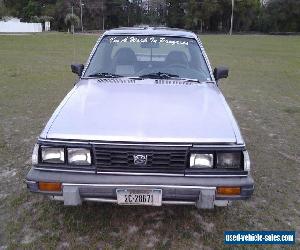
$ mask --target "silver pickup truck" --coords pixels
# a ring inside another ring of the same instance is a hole
[[[237,123],[223,95],[218,87],[218,80],[228,77],[228,69],[221,67],[212,70],[207,56],[200,40],[194,33],[177,29],[150,27],[138,27],[136,28],[120,28],[106,31],[97,42],[86,64],[71,65],[71,70],[79,76],[79,80],[57,108],[39,137],[33,151],[32,160],[32,167],[25,180],[29,191],[49,196],[53,199],[63,201],[65,205],[80,205],[83,201],[108,202],[123,205],[145,205],[160,206],[164,204],[193,205],[201,209],[210,209],[216,206],[225,206],[232,200],[245,200],[253,194],[254,182],[250,174],[250,160]]]

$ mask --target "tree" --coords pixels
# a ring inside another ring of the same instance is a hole
[[[69,27],[71,27],[71,31],[73,35],[74,33],[75,28],[74,30],[74,28],[79,26],[80,22],[80,20],[78,16],[74,14],[70,13],[66,15],[65,20],[65,24]]]
[[[3,0],[4,5],[6,8],[8,12],[8,15],[14,16],[22,18],[23,16],[23,11],[24,9],[27,5],[29,0]]]
[[[231,0],[82,0],[84,4],[83,9],[83,22],[87,29],[100,30],[105,25],[105,29],[123,26],[131,26],[139,24],[162,25],[166,24],[171,27],[181,28],[185,28],[197,31],[222,31],[227,33],[230,27],[231,5]],[[235,0],[233,29],[236,31],[293,32],[300,31],[300,0],[255,0]],[[76,16],[80,15],[80,0],[0,0],[0,18],[4,16],[14,16],[26,21],[33,20],[37,20],[43,16],[53,17],[51,28],[58,30],[66,30],[65,20],[68,13],[70,13],[72,8]]]
[[[52,16],[48,16],[44,15],[46,16],[40,16],[40,21],[43,22],[49,22],[53,21],[54,18]]]
[[[0,0],[0,21],[3,17],[8,16],[10,15],[9,11],[2,1]]]
[[[219,24],[221,23],[223,27],[223,22],[224,16],[227,12],[230,13],[229,10],[229,6],[226,5],[227,1],[222,0],[219,4],[219,2],[213,2],[209,0],[203,0],[201,4],[200,19],[201,25],[201,32],[203,31],[202,30],[209,31],[214,31],[218,30]]]
[[[142,22],[145,24],[155,25],[155,26],[164,24],[165,22],[166,5],[165,1],[157,0],[149,0],[147,3],[147,8],[144,9],[143,14]]]
[[[41,9],[40,5],[37,2],[30,0],[29,1],[26,7],[24,8],[23,13],[23,18],[27,21],[31,19],[31,17],[35,16],[39,16],[41,13]]]
[[[185,28],[192,30],[196,30],[198,28],[199,12],[198,4],[197,4],[196,0],[189,0],[187,3],[185,19]]]
[[[122,26],[126,26],[127,20],[126,12],[125,7],[126,5],[124,1],[120,0],[117,0],[113,1],[106,1],[105,4],[106,23],[105,28],[110,28],[117,27],[121,24]]]
[[[166,22],[167,20],[167,25],[171,27],[182,28],[184,27],[184,10],[180,0],[168,0],[167,3],[167,15]]]
[[[263,10],[261,17],[261,30],[267,32],[271,31],[278,32],[300,32],[300,0],[271,0],[273,1],[268,1],[266,5]]]
[[[31,22],[36,23],[40,23],[41,21],[40,17],[36,16],[31,16],[30,21]]]
[[[237,1],[235,5],[234,18],[235,16],[234,26],[235,30],[240,31],[245,31],[254,30],[254,27],[257,27],[258,20],[260,8],[261,6],[260,0],[246,0],[242,1]]]

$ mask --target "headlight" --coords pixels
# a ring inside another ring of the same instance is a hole
[[[47,163],[64,163],[65,159],[64,150],[64,148],[54,147],[50,147],[42,146],[41,149],[41,154],[42,162]]]
[[[249,151],[243,151],[244,155],[244,170],[246,171],[250,171],[251,169],[251,165],[250,158],[248,152]]]
[[[89,149],[81,148],[69,148],[67,149],[68,153],[68,163],[72,165],[91,165],[91,154]]]
[[[240,168],[241,166],[241,152],[226,152],[222,153],[217,153],[217,168]]]
[[[35,144],[32,155],[32,165],[37,165],[38,163],[38,158],[39,144]]]
[[[213,166],[213,154],[191,154],[190,159],[190,167],[193,168],[212,168]]]

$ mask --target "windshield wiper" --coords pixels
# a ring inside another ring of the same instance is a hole
[[[180,80],[182,80],[186,82],[192,82],[199,83],[203,83],[203,82],[197,79],[187,78],[180,78]]]
[[[119,75],[111,73],[102,72],[100,73],[95,73],[87,76],[89,77],[93,77],[106,78],[113,78],[124,77],[121,75]]]
[[[200,81],[199,79],[185,78],[180,78],[180,80],[182,80],[186,82],[190,82],[201,83],[215,83],[212,81]]]
[[[151,78],[156,79],[154,78],[163,79],[177,78],[180,76],[178,75],[167,73],[162,72],[158,72],[156,73],[152,73],[139,76],[141,78]]]

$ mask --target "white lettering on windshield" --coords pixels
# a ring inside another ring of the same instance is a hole
[[[159,39],[155,37],[138,37],[134,36],[128,37],[129,36],[122,38],[115,37],[111,37],[109,40],[110,43],[152,43],[157,44],[157,43],[173,45],[189,45],[189,42],[187,41],[172,39],[170,39],[166,37],[160,37]]]

